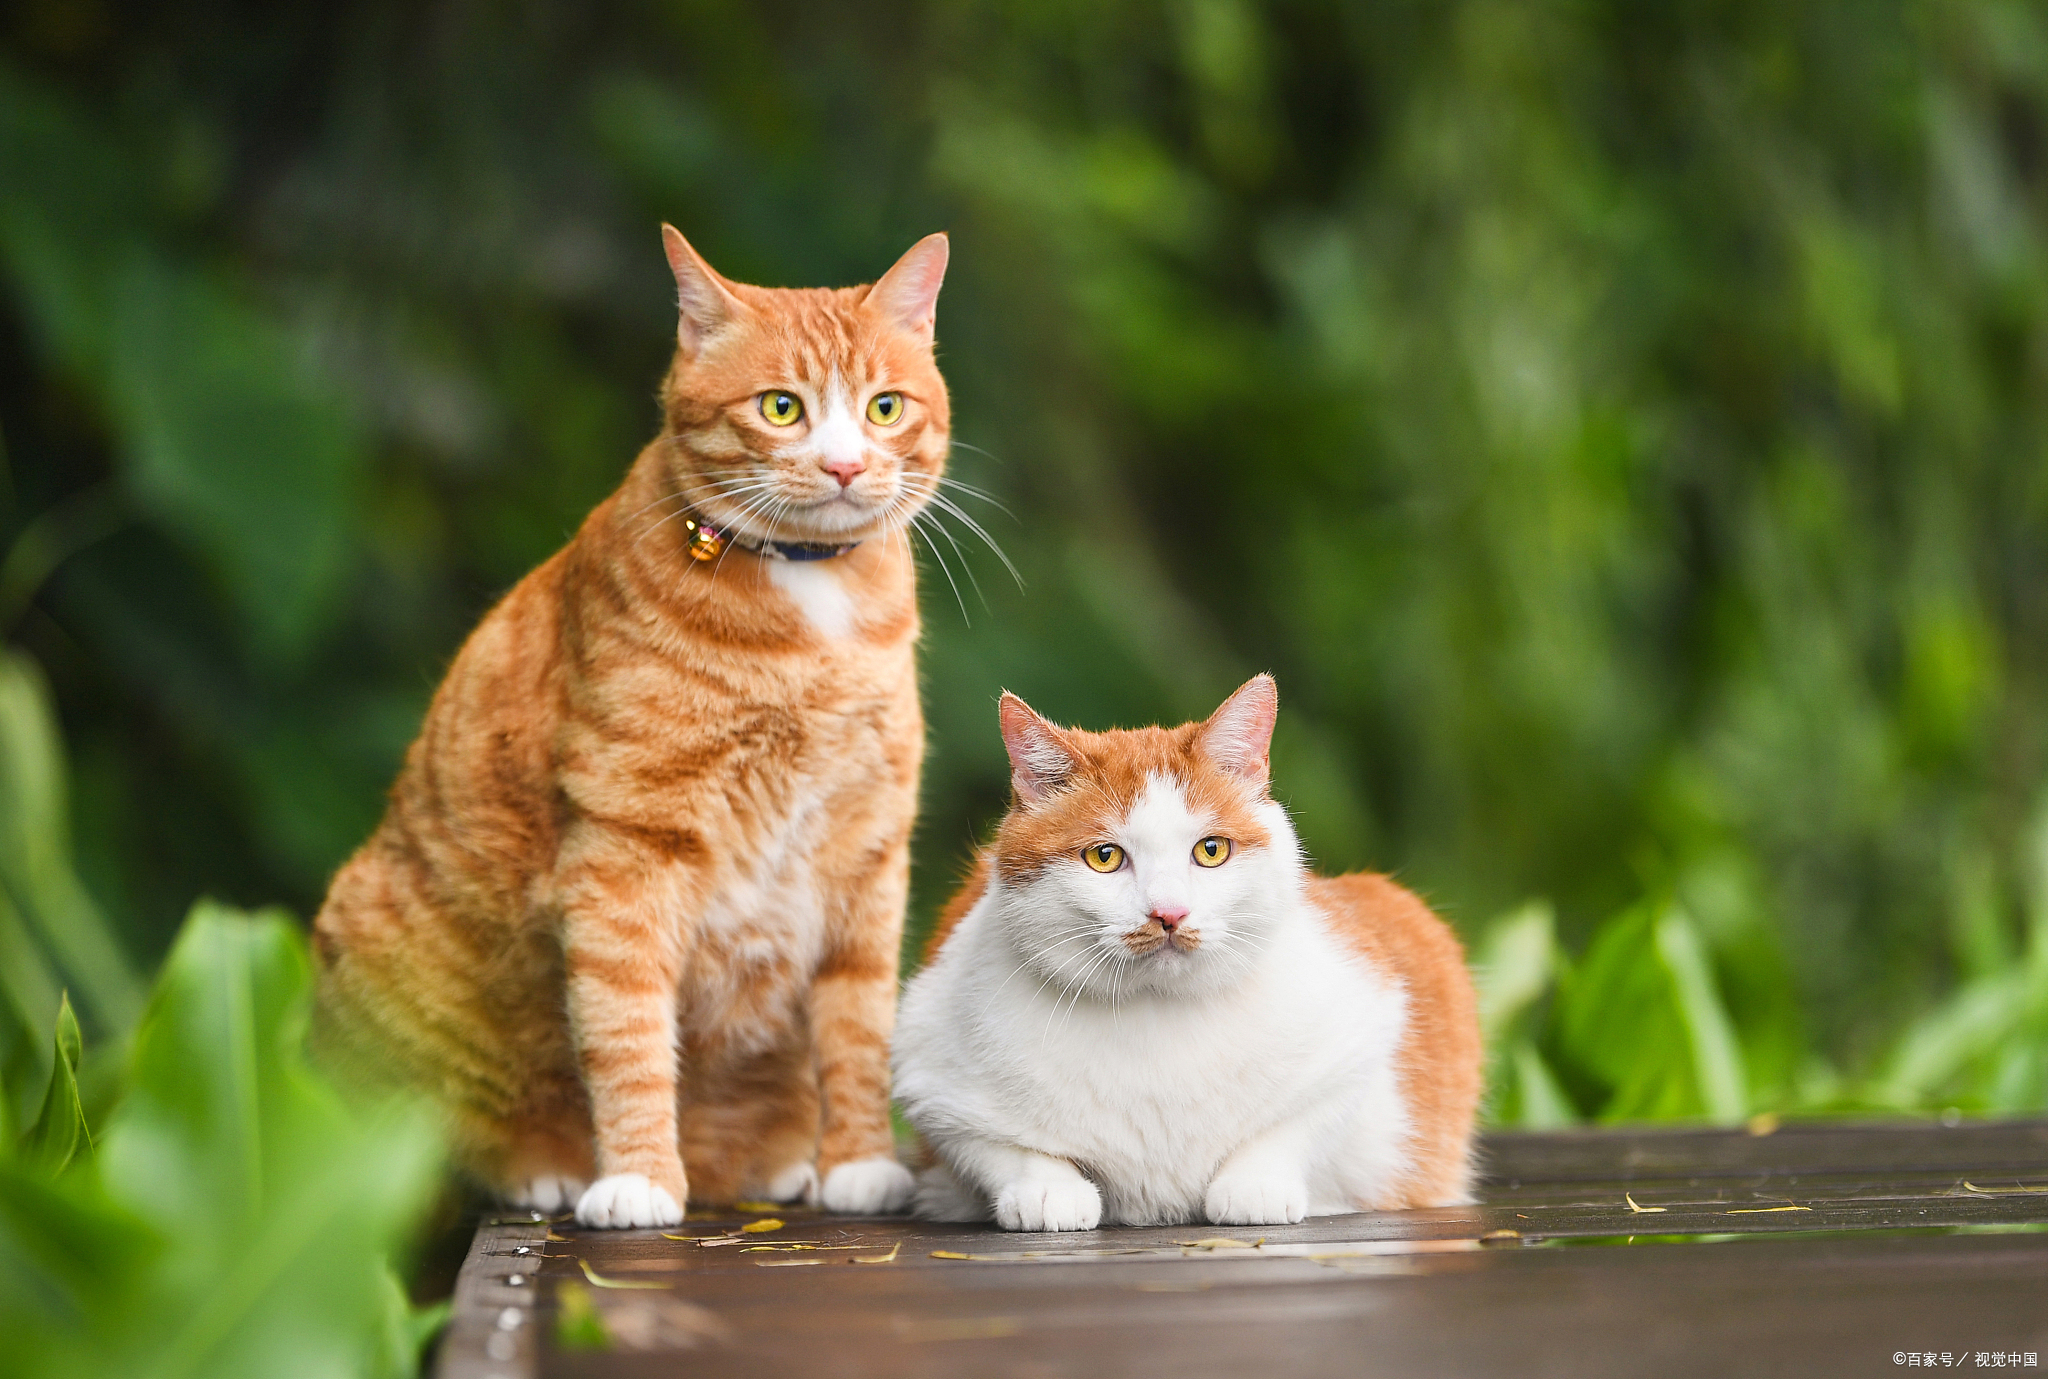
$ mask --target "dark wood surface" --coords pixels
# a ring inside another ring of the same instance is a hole
[[[695,1218],[676,1232],[583,1232],[566,1223],[508,1219],[483,1224],[458,1282],[456,1313],[438,1362],[441,1379],[625,1379],[629,1376],[800,1376],[804,1379],[1258,1375],[1867,1375],[1909,1368],[2027,1367],[2048,1351],[2048,1121],[1994,1124],[1787,1126],[1765,1136],[1735,1131],[1613,1131],[1489,1137],[1478,1207],[1319,1218],[1293,1227],[1219,1229],[1205,1225],[1045,1235],[780,1210],[782,1229],[737,1235],[758,1213]],[[563,1306],[595,1308],[612,1340],[609,1350],[571,1349],[558,1342]]]

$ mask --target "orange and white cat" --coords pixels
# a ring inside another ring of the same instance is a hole
[[[724,280],[669,226],[663,230],[680,300],[678,348],[662,389],[663,429],[566,547],[521,581],[480,623],[441,683],[374,835],[338,873],[316,922],[320,1040],[329,1051],[427,1089],[446,1107],[459,1163],[514,1201],[550,1211],[569,1202],[586,1226],[658,1226],[680,1222],[686,1198],[814,1197],[835,1212],[900,1211],[913,1185],[892,1154],[886,1065],[923,733],[913,657],[919,625],[907,525],[935,495],[949,447],[949,399],[933,358],[934,310],[948,255],[944,235],[927,236],[871,287],[770,290]]]
[[[1016,799],[973,876],[944,917],[928,963],[905,990],[894,1058],[897,1097],[939,1162],[919,1182],[918,1211],[942,1219],[994,1219],[1003,1229],[1065,1231],[1112,1223],[1277,1224],[1351,1210],[1449,1204],[1466,1200],[1482,1056],[1474,994],[1458,940],[1414,895],[1381,875],[1311,876],[1285,811],[1268,794],[1268,746],[1278,706],[1274,681],[1257,676],[1201,724],[1096,734],[1052,725],[1007,693],[999,709]]]

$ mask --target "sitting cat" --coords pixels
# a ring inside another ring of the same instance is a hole
[[[588,1226],[675,1225],[688,1198],[815,1197],[836,1211],[900,1210],[913,1184],[893,1155],[886,1066],[923,734],[914,657],[919,618],[906,526],[935,495],[948,451],[948,395],[933,358],[934,309],[948,255],[944,235],[925,237],[872,287],[772,290],[728,282],[664,226],[680,307],[677,351],[662,390],[662,430],[566,546],[519,582],[485,617],[448,668],[373,836],[337,874],[315,925],[320,1045],[333,1057],[422,1088],[444,1106],[457,1162],[513,1201],[551,1211],[569,1202]]]
[[[1268,747],[1278,704],[1273,679],[1255,677],[1203,723],[1100,734],[1053,726],[1008,693],[999,707],[1016,800],[972,877],[943,918],[927,964],[904,991],[894,1054],[895,1095],[939,1162],[920,1180],[917,1210],[936,1219],[989,1219],[1010,1230],[1082,1230],[1103,1222],[1265,1224],[1362,1209],[1464,1202],[1482,1059],[1474,993],[1455,935],[1412,894],[1381,875],[1312,876],[1284,809],[1268,795]]]

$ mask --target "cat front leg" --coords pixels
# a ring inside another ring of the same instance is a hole
[[[820,1202],[827,1211],[845,1214],[896,1214],[907,1210],[915,1187],[911,1173],[896,1159],[889,1110],[889,1044],[895,1021],[897,963],[908,874],[907,837],[881,852],[867,873],[843,887],[849,904],[832,946],[812,983],[810,1011],[824,1111],[819,1146]]]
[[[984,1185],[992,1199],[995,1220],[1003,1230],[1060,1232],[1096,1229],[1102,1219],[1101,1191],[1067,1160],[999,1142],[965,1137],[947,1141],[942,1153],[956,1177]]]
[[[568,1014],[592,1115],[597,1177],[576,1201],[576,1218],[581,1226],[621,1228],[671,1226],[682,1222],[688,1187],[678,1147],[676,1001],[681,955],[680,932],[674,918],[681,910],[686,878],[680,867],[652,865],[639,845],[589,826],[571,837],[564,856],[575,859],[561,873],[562,934]]]
[[[1310,1126],[1291,1121],[1250,1140],[1229,1155],[1208,1186],[1204,1200],[1204,1214],[1209,1222],[1220,1225],[1265,1225],[1300,1222],[1308,1213],[1307,1151],[1312,1132]]]
[[[889,1111],[888,1041],[893,1027],[895,995],[894,945],[886,951],[840,952],[820,972],[812,991],[812,1014],[824,1111],[818,1166],[821,1205],[830,1212],[862,1215],[899,1213],[907,1209],[915,1185],[909,1171],[896,1160]]]

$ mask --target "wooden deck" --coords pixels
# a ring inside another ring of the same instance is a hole
[[[1492,1136],[1480,1207],[1322,1218],[1291,1227],[1114,1229],[1052,1236],[781,1211],[782,1229],[736,1235],[753,1214],[690,1220],[679,1232],[581,1232],[566,1224],[504,1219],[482,1224],[462,1273],[438,1371],[442,1379],[628,1379],[633,1376],[1089,1379],[1093,1376],[1307,1375],[1872,1375],[1907,1368],[2036,1368],[2048,1350],[2048,1121],[1957,1126],[1790,1126],[1773,1133],[1654,1131]],[[604,1333],[607,1350],[563,1345]]]

